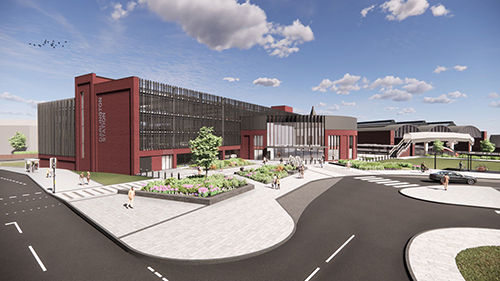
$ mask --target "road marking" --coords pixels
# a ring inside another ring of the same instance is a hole
[[[362,179],[360,180],[366,181],[380,179],[384,179],[379,177],[374,177],[372,178],[368,178]]]
[[[8,198],[10,199],[17,198],[17,196],[12,196],[10,197]]]
[[[355,179],[363,179],[368,178],[366,179],[370,178],[373,178],[377,176],[365,176],[363,177],[355,177]]]
[[[39,264],[43,271],[47,271],[47,270],[42,262],[36,253],[32,246],[29,246],[29,248],[35,258]]]
[[[159,277],[160,278],[162,278],[162,275],[160,273],[156,272],[155,271],[155,275]]]
[[[94,196],[96,195],[87,190],[84,190],[82,191],[92,196]]]
[[[65,193],[62,193],[62,195],[63,195],[69,198],[69,199],[73,199],[73,196],[72,198],[69,194]]]
[[[148,266],[148,269],[152,272],[156,271],[152,268]]]
[[[412,187],[417,187],[420,185],[416,184],[407,184],[405,185],[396,185],[392,187],[397,188]]]
[[[34,194],[41,194],[43,192],[37,192]]]
[[[165,277],[161,279],[164,281],[168,281],[168,279],[166,279]]]
[[[329,257],[326,261],[327,263],[347,245],[355,236],[356,235],[352,235],[340,248]]]
[[[19,233],[23,233],[18,224],[16,223],[18,222],[9,222],[11,223],[7,223],[4,225],[9,225],[14,224],[16,227]]]
[[[305,280],[305,281],[309,281],[320,269],[318,266]]]
[[[396,183],[387,183],[384,185],[388,186],[391,186],[403,184],[408,184],[408,182],[400,182]]]
[[[81,197],[82,198],[86,197],[85,196],[75,191],[73,192],[72,193],[77,195]]]
[[[23,197],[28,196],[30,195],[28,194],[23,194]]]
[[[395,183],[399,183],[399,181],[395,181],[391,180],[392,181],[382,182],[377,182],[377,184],[386,184]]]
[[[105,194],[103,192],[96,189],[92,189],[92,191],[102,194]]]
[[[0,200],[3,200],[3,198],[0,198]]]
[[[496,210],[498,211],[494,211],[498,214],[500,214],[500,211]]]
[[[370,180],[370,179],[365,181],[370,182],[387,182],[392,180],[389,179],[376,179]]]

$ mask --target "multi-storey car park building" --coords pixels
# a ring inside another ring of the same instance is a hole
[[[226,158],[234,154],[250,159],[258,159],[265,155],[272,157],[300,154],[308,158],[311,153],[317,158],[324,154],[329,159],[333,157],[338,159],[356,158],[356,119],[349,117],[319,116],[314,115],[304,116],[293,113],[289,106],[266,107],[134,77],[119,79],[104,78],[92,73],[75,78],[75,98],[42,103],[38,106],[39,154],[42,166],[48,166],[49,157],[57,157],[59,167],[75,170],[129,174],[137,174],[145,170],[160,170],[172,168],[190,162],[189,140],[196,138],[200,128],[204,126],[213,127],[216,135],[223,137],[223,143],[220,149],[220,158]],[[256,116],[255,122],[248,118],[250,125],[242,124],[242,118]],[[254,125],[265,130],[259,132],[254,130]]]

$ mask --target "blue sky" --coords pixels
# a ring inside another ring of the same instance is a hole
[[[313,105],[320,114],[355,116],[360,121],[384,119],[437,121],[452,120],[461,125],[474,125],[490,134],[500,134],[500,0],[459,1],[410,0],[310,1],[283,0],[251,1],[217,0],[61,1],[7,0],[0,3],[0,119],[36,119],[36,102],[74,97],[74,76],[93,72],[100,76],[115,78],[134,76],[267,106],[288,104],[298,113],[308,113]],[[50,47],[53,39],[57,48]],[[43,45],[34,47],[28,43]]]

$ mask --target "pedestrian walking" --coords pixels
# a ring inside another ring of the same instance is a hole
[[[350,169],[351,165],[350,161],[348,160],[346,165],[347,169]]]
[[[272,181],[272,187],[275,188],[278,186],[276,185],[277,183],[277,178],[278,180],[277,174],[274,174]]]
[[[84,180],[85,176],[84,177],[84,172],[81,172],[80,176],[79,174],[79,178],[80,182],[79,185],[83,185],[84,184]]]
[[[312,154],[310,156],[310,164],[314,163],[313,162],[313,160],[314,158]]]
[[[267,159],[264,155],[263,160],[263,165],[266,165],[267,161]]]
[[[49,178],[51,176],[50,171],[49,167],[48,169],[47,167],[46,178]]]
[[[301,166],[299,173],[300,171],[300,176],[303,180],[304,176],[304,172],[305,170],[304,166]]]
[[[198,175],[201,175],[202,171],[202,170],[201,166],[198,166]]]
[[[460,161],[459,164],[459,171],[462,171],[463,165],[463,161]]]
[[[133,209],[133,203],[135,196],[135,192],[134,187],[131,187],[131,188],[128,193],[128,201],[125,205],[125,207],[128,209],[129,208]]]
[[[444,179],[443,185],[444,185],[445,190],[446,192],[448,188],[449,178],[448,174],[446,174],[443,179]]]
[[[86,176],[87,182],[86,184],[88,185],[90,181],[91,176],[89,171],[88,171]]]
[[[277,177],[275,185],[276,185],[276,189],[278,189],[279,191],[280,187],[280,179],[281,178]]]

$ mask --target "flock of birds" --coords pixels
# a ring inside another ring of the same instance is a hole
[[[60,41],[51,40],[53,41],[51,41],[47,39],[46,38],[42,44],[33,43],[29,43],[29,45],[36,47],[40,47],[51,44],[50,45],[50,47],[54,48],[54,49],[58,46],[64,47],[64,44],[68,42],[66,41],[64,41],[62,45]]]

